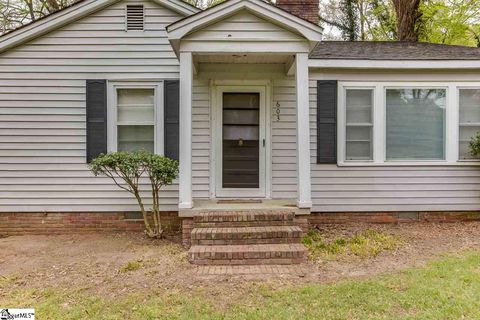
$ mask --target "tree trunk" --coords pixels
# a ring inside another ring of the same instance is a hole
[[[418,29],[418,23],[421,17],[421,14],[419,9],[421,0],[393,0],[394,5],[396,14],[397,26],[397,33],[399,41],[412,41],[416,42],[419,38]]]

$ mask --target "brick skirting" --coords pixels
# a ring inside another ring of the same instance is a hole
[[[1,213],[0,211],[0,236],[11,235],[40,234],[54,234],[77,233],[100,232],[141,232],[145,229],[143,221],[138,213],[110,213],[106,212],[68,213]],[[179,231],[181,227],[181,220],[178,216],[178,212],[166,212],[162,214],[162,220],[163,228],[167,231]]]
[[[0,236],[11,235],[36,234],[55,234],[101,232],[143,232],[143,221],[138,213],[109,213],[105,212],[67,213],[0,213]],[[480,211],[458,212],[359,212],[313,213],[308,216],[302,216],[295,219],[298,226],[305,230],[315,225],[324,224],[359,223],[397,223],[420,222],[455,222],[480,221]],[[165,212],[162,216],[162,221],[165,231],[182,231],[183,242],[186,247],[190,246],[190,234],[193,228],[193,219],[179,218],[177,212]]]
[[[309,225],[323,224],[360,223],[378,223],[382,224],[395,223],[422,222],[455,222],[480,221],[480,211],[431,212],[419,212],[415,211],[413,212],[345,212],[313,213],[309,216],[306,217]]]

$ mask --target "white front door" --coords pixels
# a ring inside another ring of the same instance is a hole
[[[213,136],[215,146],[216,180],[215,186],[217,198],[266,198],[266,106],[267,102],[265,86],[218,86],[216,92],[216,129]]]

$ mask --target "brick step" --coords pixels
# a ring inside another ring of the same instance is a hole
[[[229,227],[223,228],[196,228],[192,230],[191,237],[193,245],[225,245],[230,244],[234,245],[261,244],[288,243],[298,243],[301,241],[302,229],[296,226],[267,226],[263,227],[247,227],[233,228]]]
[[[220,211],[204,212],[196,213],[193,218],[193,223],[213,223],[236,222],[244,223],[245,222],[278,222],[293,221],[295,216],[294,212],[290,210],[247,210],[245,211]]]
[[[213,228],[220,227],[225,228],[232,227],[230,228],[247,227],[258,227],[281,226],[293,226],[297,224],[293,221],[285,220],[283,221],[249,221],[215,222],[197,222],[193,224],[193,228]]]
[[[298,264],[306,261],[306,247],[302,244],[297,243],[295,244],[268,244],[246,245],[218,245],[214,246],[196,245],[191,247],[188,253],[189,261],[194,264],[201,265],[247,265],[270,264],[284,265],[289,264]]]

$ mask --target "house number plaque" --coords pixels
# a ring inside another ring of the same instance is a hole
[[[280,104],[277,100],[275,112],[276,121],[278,121],[276,122],[280,121],[280,115],[281,111],[280,108]]]

